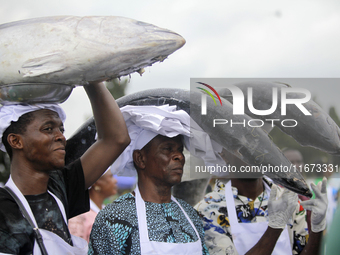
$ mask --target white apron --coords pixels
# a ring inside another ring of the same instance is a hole
[[[231,180],[226,185],[225,192],[228,215],[234,245],[239,254],[242,255],[251,249],[260,239],[266,230],[268,226],[268,222],[248,223],[239,223],[237,218],[234,199],[231,186]],[[286,227],[281,234],[276,244],[272,254],[279,255],[288,254],[292,255],[292,248],[290,242],[289,233]],[[270,189],[268,185],[264,183],[266,191],[268,192],[268,195],[270,195]]]
[[[55,254],[58,255],[62,254],[77,255],[82,255],[87,254],[88,248],[88,243],[83,239],[79,237],[71,235],[73,246],[70,245],[66,242],[60,237],[52,232],[48,231],[44,229],[39,229],[43,239],[43,242],[49,255]],[[8,181],[6,184],[17,196],[21,201],[29,215],[36,228],[38,227],[35,218],[27,201],[24,196],[17,187],[10,176]],[[65,221],[67,226],[67,220],[65,210],[63,205],[59,198],[53,194],[49,190],[48,192],[52,195],[56,201]],[[36,240],[35,240],[33,252],[34,255],[41,255],[41,251],[38,244]]]
[[[202,245],[200,237],[194,225],[184,210],[175,198],[171,196],[172,200],[177,203],[194,230],[198,238],[197,242],[185,243],[171,243],[150,241],[149,238],[146,218],[146,214],[145,203],[140,194],[138,186],[134,189],[135,195],[136,206],[137,212],[138,222],[140,242],[141,254],[144,255],[152,254],[157,255],[161,254],[164,255],[177,255],[181,254],[190,255],[202,255]]]

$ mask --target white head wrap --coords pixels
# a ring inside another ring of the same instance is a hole
[[[20,117],[26,113],[27,113],[43,109],[48,109],[57,112],[61,120],[64,122],[66,118],[66,114],[60,106],[56,104],[31,104],[33,105],[25,104],[12,104],[8,105],[5,105],[1,107],[0,108],[0,149],[5,152],[6,152],[5,146],[2,142],[2,138],[3,134],[8,127],[10,126],[12,121],[17,122]]]
[[[206,165],[225,164],[225,163],[218,153],[222,151],[222,147],[211,139],[208,134],[203,131],[190,117],[184,110],[176,110],[176,106],[163,105],[161,106],[131,106],[129,105],[121,108],[121,111],[126,123],[131,140],[130,144],[111,166],[111,170],[114,175],[133,176],[137,174],[133,163],[133,159],[132,155],[134,150],[140,150],[157,135],[163,135],[171,138],[182,134],[184,138],[184,147],[196,157],[202,158]]]

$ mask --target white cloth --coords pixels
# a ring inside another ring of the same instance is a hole
[[[323,180],[321,181],[316,185],[313,183],[310,185],[313,191],[314,191],[315,197],[314,199],[307,200],[300,203],[303,208],[311,211],[311,225],[312,231],[316,233],[322,231],[326,229],[327,222],[326,221],[326,217],[328,205],[327,188],[327,178],[323,176]]]
[[[134,167],[132,155],[134,150],[140,150],[157,135],[161,135],[169,137],[174,137],[180,135],[184,136],[184,145],[189,152],[196,157],[203,159],[206,165],[213,165],[217,164],[221,165],[225,165],[225,163],[218,153],[222,152],[222,146],[210,139],[209,135],[203,131],[203,130],[198,124],[194,122],[186,112],[182,110],[176,110],[176,106],[163,105],[161,106],[131,106],[129,105],[121,108],[121,111],[126,123],[131,141],[129,145],[111,166],[111,170],[114,175],[133,176],[137,175]]]
[[[27,113],[43,109],[48,109],[57,112],[59,116],[63,123],[66,119],[66,115],[63,109],[57,104],[31,104],[33,105],[25,104],[10,104],[12,105],[7,105],[0,107],[0,149],[5,152],[6,152],[5,147],[2,142],[2,138],[3,134],[8,127],[10,126],[12,121],[15,122],[23,115]]]
[[[87,242],[82,238],[71,235],[73,246],[70,245],[57,235],[55,233],[39,228],[39,232],[40,232],[42,236],[43,242],[48,253],[53,252],[53,254],[63,254],[78,255],[82,255],[87,254],[88,246]],[[38,228],[37,223],[34,216],[32,211],[27,201],[24,196],[21,192],[17,187],[10,176],[8,181],[6,184],[17,196],[20,200],[24,206],[36,228]],[[67,222],[66,213],[63,205],[59,198],[49,191],[48,192],[52,195],[56,201],[65,221],[67,226]],[[38,245],[36,239],[35,241],[33,251],[33,255],[41,255],[41,251]]]
[[[98,214],[101,209],[90,199],[90,209],[94,211],[94,212]],[[104,205],[103,204],[102,208],[106,207]]]
[[[290,221],[298,203],[298,195],[295,193],[285,188],[281,196],[277,199],[277,193],[278,189],[277,185],[273,184],[271,188],[271,191],[268,203],[268,224],[271,228],[278,229],[284,229],[289,221]]]
[[[239,223],[237,218],[234,199],[231,187],[231,182],[229,181],[226,185],[225,191],[226,201],[227,208],[229,221],[234,244],[239,255],[243,255],[255,245],[260,239],[266,230],[268,226],[268,222],[248,223]],[[276,244],[272,254],[277,255],[292,254],[292,249],[291,245],[288,231],[286,227],[281,234]],[[267,193],[270,194],[270,189],[268,185],[264,182]]]
[[[140,194],[138,184],[134,190],[135,194],[136,208],[138,220],[138,225],[140,241],[141,255],[156,255],[160,254],[165,255],[175,255],[179,254],[188,255],[202,255],[202,243],[198,232],[196,228],[187,214],[175,198],[171,196],[172,201],[176,202],[182,211],[188,221],[194,230],[198,238],[197,242],[181,243],[177,243],[157,242],[149,240],[148,230],[146,218],[146,214],[145,203]]]

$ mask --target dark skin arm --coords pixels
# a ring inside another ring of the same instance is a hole
[[[246,253],[249,254],[271,254],[274,248],[279,237],[286,225],[290,217],[293,213],[296,208],[298,198],[296,194],[285,189],[280,197],[276,200],[277,194],[277,186],[273,185],[272,187],[268,204],[268,217],[269,221],[267,230],[262,236],[260,240]]]
[[[321,245],[322,240],[323,232],[313,233],[315,232],[311,231],[309,237],[307,245],[305,247],[300,254],[301,255],[316,255],[320,254],[319,252]]]
[[[83,86],[87,94],[91,104],[95,121],[97,132],[97,140],[81,157],[81,161],[83,168],[85,179],[85,187],[86,189],[92,185],[107,169],[118,157],[130,143],[130,140],[124,119],[118,106],[113,97],[102,82],[92,82],[87,86]]]
[[[266,231],[256,245],[245,254],[249,255],[258,254],[264,255],[271,254],[282,231],[282,229],[274,229],[270,227],[268,227]],[[307,244],[300,254],[301,255],[318,255],[321,245],[322,240],[323,232],[314,233],[311,230]]]
[[[267,255],[271,254],[282,231],[282,229],[276,229],[269,227],[268,227],[266,231],[256,245],[245,254],[249,255],[256,254]],[[300,254],[301,255],[318,255],[321,245],[322,240],[323,232],[320,232],[316,233],[311,231],[309,237],[307,245],[304,248]]]

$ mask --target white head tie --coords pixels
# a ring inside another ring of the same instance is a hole
[[[132,154],[134,150],[140,150],[157,135],[161,135],[169,137],[174,137],[181,134],[184,138],[184,147],[196,157],[202,158],[206,165],[225,164],[225,163],[218,153],[222,151],[222,147],[212,140],[210,139],[209,135],[202,130],[190,117],[184,110],[176,110],[176,106],[163,105],[161,106],[131,106],[129,105],[121,108],[121,111],[126,123],[131,140],[130,144],[111,166],[111,170],[114,175],[135,176],[136,172],[133,162]]]
[[[5,105],[1,107],[0,108],[0,149],[5,152],[6,152],[4,144],[2,142],[2,138],[3,134],[8,127],[10,126],[12,121],[15,122],[23,115],[27,113],[43,109],[48,109],[57,112],[61,120],[64,122],[66,118],[66,114],[60,106],[56,104],[31,104],[33,105],[25,104],[11,104],[9,105]]]

